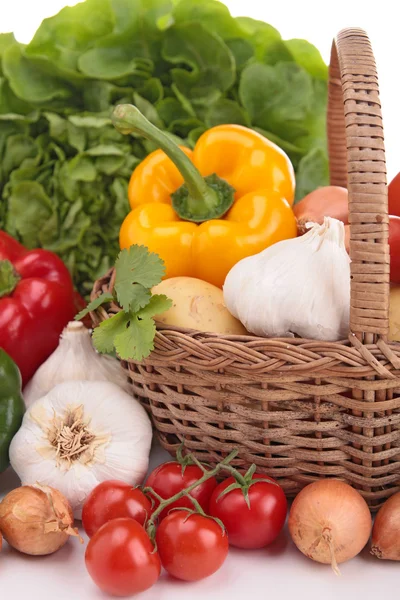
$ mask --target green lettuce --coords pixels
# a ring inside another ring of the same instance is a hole
[[[63,8],[56,16],[44,20],[29,45],[19,44],[11,33],[0,36],[0,226],[30,247],[41,246],[58,253],[70,269],[78,289],[87,296],[94,281],[113,264],[117,253],[119,228],[128,211],[127,186],[132,170],[155,146],[139,136],[120,136],[112,126],[109,116],[116,103],[133,103],[154,123],[181,144],[191,147],[206,129],[218,124],[235,123],[251,127],[278,144],[289,156],[295,168],[297,183],[296,200],[328,181],[326,137],[327,67],[317,49],[305,40],[283,40],[278,31],[269,24],[246,17],[234,18],[219,0],[86,0],[76,6]]]

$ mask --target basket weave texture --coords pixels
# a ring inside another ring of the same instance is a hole
[[[213,465],[236,447],[239,453],[233,464],[244,468],[255,462],[258,470],[276,478],[289,496],[293,496],[305,485],[323,477],[339,477],[359,489],[372,509],[378,508],[387,497],[400,489],[400,345],[388,342],[389,264],[387,193],[384,142],[376,65],[367,35],[360,29],[345,29],[333,41],[330,69],[328,114],[328,131],[331,184],[347,187],[349,192],[351,279],[350,331],[348,339],[341,342],[324,342],[300,339],[269,339],[250,336],[223,336],[158,325],[154,350],[144,362],[121,362],[132,382],[132,391],[149,411],[162,446],[173,455],[183,440],[186,451]],[[95,283],[91,298],[114,287],[114,274],[112,270]],[[94,326],[120,309],[114,303],[91,314]]]

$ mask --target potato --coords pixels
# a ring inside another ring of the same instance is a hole
[[[400,342],[400,285],[391,284],[390,294],[389,317],[389,333],[388,340],[393,341]]]
[[[164,280],[152,289],[152,294],[164,294],[173,301],[173,306],[167,311],[155,317],[155,320],[165,324],[202,331],[223,334],[247,334],[246,330],[241,323],[230,314],[223,302],[223,293],[221,289],[200,279],[188,277],[175,277]]]

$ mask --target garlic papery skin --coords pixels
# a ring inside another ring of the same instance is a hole
[[[56,385],[65,381],[78,380],[109,381],[118,385],[126,391],[130,391],[127,378],[118,360],[110,356],[98,354],[92,344],[90,331],[81,322],[72,321],[63,329],[58,347],[39,368],[23,390],[23,397],[27,408],[36,400],[42,397]]]
[[[70,501],[75,518],[81,518],[82,506],[88,495],[100,482],[111,479],[117,479],[133,485],[141,484],[147,472],[152,436],[152,430],[149,417],[139,402],[115,384],[101,381],[69,381],[57,385],[48,394],[34,402],[24,415],[21,427],[13,439],[9,451],[11,464],[24,485],[38,483],[56,488]]]
[[[350,291],[350,260],[346,251],[344,241],[344,224],[338,220],[326,217],[323,224],[312,224],[308,233],[300,237],[279,242],[256,255],[244,259],[237,263],[227,275],[223,288],[225,305],[234,317],[238,318],[248,331],[260,336],[271,337],[287,337],[295,334],[303,338],[328,341],[336,341],[347,337],[349,329]]]

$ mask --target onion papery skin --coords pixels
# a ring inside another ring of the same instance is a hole
[[[71,507],[64,497],[58,490],[45,486],[22,486],[10,492],[0,504],[0,529],[5,539],[9,545],[20,552],[30,555],[41,556],[51,554],[60,549],[68,540],[70,535],[77,535],[77,531],[73,529],[73,515]]]
[[[372,541],[371,554],[375,555],[379,559],[396,561],[400,560],[400,492],[390,497],[383,505],[378,512],[376,516],[372,533]]]
[[[340,480],[326,479],[311,484],[305,487],[294,500],[290,511],[288,524],[291,537],[298,549],[308,557],[317,562],[325,564],[331,564],[334,571],[338,573],[337,565],[351,559],[361,552],[369,540],[372,527],[372,518],[367,504],[360,494],[353,488]]]

